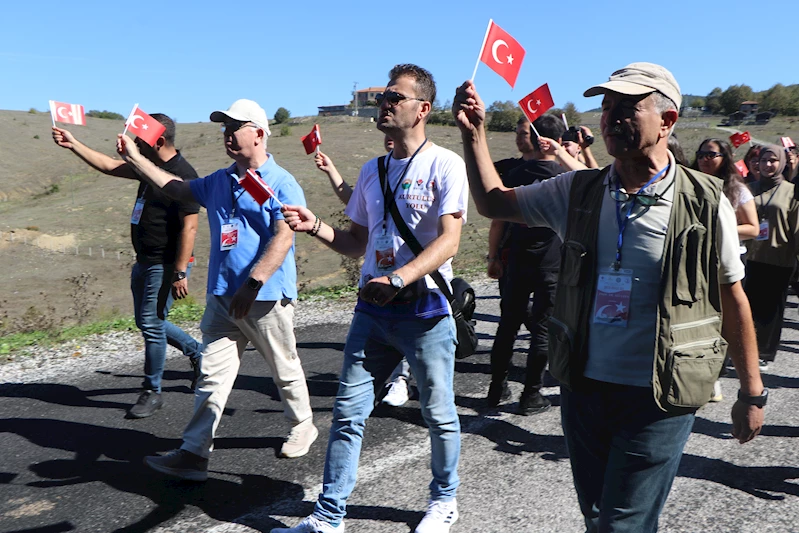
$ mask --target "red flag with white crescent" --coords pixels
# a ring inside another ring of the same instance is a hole
[[[741,175],[742,177],[746,177],[748,175],[749,171],[745,164],[744,160],[740,160],[735,163],[735,166],[738,171]]]
[[[283,206],[273,189],[269,186],[257,172],[249,168],[244,177],[238,182],[253,198],[259,205],[263,205],[268,199],[273,198],[279,206]]]
[[[77,104],[72,104],[54,101],[49,101],[51,114],[54,121],[70,124],[79,125],[86,125],[85,119],[84,106]]]
[[[525,49],[509,34],[491,20],[486,35],[481,51],[480,60],[503,78],[513,89],[525,55]]]
[[[748,131],[741,133],[735,133],[730,136],[730,140],[735,148],[736,148],[747,142],[751,142],[751,136]]]
[[[541,86],[520,100],[519,105],[531,123],[544,114],[548,110],[554,106],[554,102],[548,86],[546,83]]]
[[[315,150],[317,146],[321,145],[322,143],[319,125],[315,124],[311,131],[308,135],[302,137],[301,140],[305,149],[306,154],[311,154]]]
[[[153,147],[164,132],[166,128],[158,121],[136,106],[131,113],[126,122],[127,129],[140,138],[149,145]]]
[[[781,140],[783,147],[787,149],[792,148],[796,146],[795,144],[790,137],[781,137]]]

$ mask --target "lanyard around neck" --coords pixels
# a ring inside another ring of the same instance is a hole
[[[781,182],[774,186],[771,194],[767,202],[764,205],[762,198],[764,193],[761,193],[760,198],[760,214],[761,218],[765,218],[766,215],[765,210],[771,202],[777,190],[783,182]]]
[[[395,197],[396,192],[406,175],[415,157],[427,143],[427,138],[425,138],[421,145],[416,150],[411,157],[401,174],[392,192],[389,180],[389,165],[393,155],[393,149],[388,155],[386,159],[385,173],[386,177],[385,189],[383,190],[384,200],[384,213],[382,230],[385,235],[387,227],[387,216],[389,209],[389,200]]]
[[[622,202],[616,198],[615,201],[617,223],[619,230],[618,236],[615,262],[613,264],[613,269],[618,271],[621,265],[621,254],[623,243],[623,235],[635,204],[635,199],[633,196],[629,201],[626,215],[622,219],[621,210],[621,206]],[[665,173],[671,165],[669,164],[650,179],[640,190],[642,191],[651,185]],[[620,179],[617,185],[617,191],[621,189]]]

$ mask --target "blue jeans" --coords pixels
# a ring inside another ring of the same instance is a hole
[[[200,356],[202,345],[178,327],[166,320],[173,298],[171,294],[171,275],[174,266],[160,264],[152,265],[136,262],[131,270],[131,289],[133,296],[135,321],[143,336],[145,344],[145,363],[143,388],[160,393],[162,377],[165,363],[167,343],[179,349],[187,356],[194,359]],[[191,262],[187,269],[187,278],[190,272]],[[165,276],[166,271],[169,275]]]
[[[419,388],[422,415],[429,429],[432,454],[431,464],[433,479],[430,485],[431,499],[445,501],[454,499],[459,482],[457,471],[460,452],[460,424],[454,400],[453,382],[456,333],[454,321],[451,316],[429,319],[388,319],[375,317],[362,312],[356,312],[352,321],[345,347],[339,388],[335,402],[325,465],[323,490],[315,506],[314,515],[320,519],[337,526],[346,514],[346,502],[354,487],[365,424],[373,408],[375,399],[375,384],[382,384],[403,357],[407,358]]]
[[[651,388],[617,385],[589,380],[588,388],[577,393],[561,386],[561,413],[563,429],[570,458],[575,488],[588,533],[653,533],[657,531],[659,517],[677,472],[683,449],[693,426],[695,414],[671,415],[660,410],[655,403]]]

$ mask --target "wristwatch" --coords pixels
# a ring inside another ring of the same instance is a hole
[[[172,281],[175,282],[180,281],[186,279],[187,275],[185,271],[174,271]]]
[[[263,282],[255,279],[251,277],[247,277],[246,284],[248,288],[254,291],[256,291],[260,290],[263,285]]]
[[[393,272],[389,277],[390,285],[398,291],[403,289],[405,285],[404,280],[400,276]]]
[[[768,394],[768,389],[764,388],[762,393],[757,396],[750,396],[742,393],[740,389],[738,392],[738,400],[746,404],[762,408],[767,404]]]

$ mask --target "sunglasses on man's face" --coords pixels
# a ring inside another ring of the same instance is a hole
[[[232,134],[246,126],[248,127],[257,128],[258,126],[249,122],[232,121],[221,124],[221,130],[224,135],[232,135]]]
[[[400,104],[405,101],[409,101],[414,100],[423,102],[427,100],[426,99],[409,97],[397,92],[391,91],[387,91],[383,93],[378,93],[375,98],[378,105],[382,105],[384,101],[391,106],[396,106]]]
[[[723,157],[724,154],[713,151],[705,151],[701,150],[696,152],[696,158],[699,160],[703,160],[714,159],[719,157]]]

